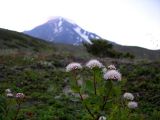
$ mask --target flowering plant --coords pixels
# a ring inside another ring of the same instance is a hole
[[[18,118],[19,113],[21,109],[21,104],[24,102],[25,96],[23,93],[15,93],[17,94],[11,93],[13,92],[9,89],[6,89],[5,92],[5,98],[4,96],[0,96],[0,102],[1,100],[0,109],[0,120],[17,120]]]
[[[87,76],[83,77],[83,72],[76,72],[73,70],[82,69],[81,63],[77,63],[73,65],[69,64],[70,68],[68,71],[68,66],[66,70],[66,71],[71,73],[71,87],[74,92],[78,94],[81,101],[87,112],[89,116],[91,117],[86,119],[101,120],[106,120],[104,119],[111,120],[116,120],[114,117],[115,117],[119,118],[117,120],[128,120],[128,116],[130,116],[130,109],[135,110],[138,106],[139,105],[135,102],[125,101],[125,99],[129,100],[133,100],[134,98],[133,94],[129,93],[125,93],[123,96],[121,90],[122,86],[124,86],[126,80],[122,80],[122,78],[121,73],[117,70],[115,66],[113,65],[108,66],[108,71],[106,68],[102,63],[97,60],[89,60],[91,61],[87,62],[86,67],[81,71],[84,71]],[[84,84],[80,85],[78,83],[79,80],[83,81],[82,83]],[[105,67],[105,71],[104,73],[104,69]]]

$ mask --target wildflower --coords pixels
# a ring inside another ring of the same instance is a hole
[[[83,81],[81,80],[77,80],[78,85],[81,86],[83,85]]]
[[[115,66],[111,64],[111,65],[108,66],[108,69],[111,70],[116,70],[116,67]]]
[[[16,98],[21,99],[22,99],[26,96],[22,93],[17,93],[16,96]]]
[[[133,94],[131,93],[126,93],[128,92],[124,93],[123,98],[127,99],[128,100],[133,100],[134,98]]]
[[[133,101],[134,102],[129,102],[128,104],[128,108],[133,109],[137,108],[138,107],[138,103]]]
[[[52,63],[50,62],[44,61],[40,61],[40,65],[48,67],[52,67]]]
[[[106,120],[106,117],[105,116],[101,116],[101,118],[100,116],[98,120]]]
[[[84,99],[88,98],[90,96],[87,94],[83,94],[82,97]]]
[[[11,90],[10,89],[6,89],[5,92],[7,93],[11,93]]]
[[[94,59],[92,60],[91,60],[85,65],[89,68],[92,69],[96,67],[98,68],[102,68],[103,67],[102,62],[101,64],[98,60]]]
[[[54,97],[56,99],[60,99],[62,97],[59,95]]]
[[[107,71],[104,75],[104,79],[109,80],[116,80],[121,81],[121,74],[116,70],[111,70]]]
[[[73,63],[68,64],[66,68],[67,73],[68,72],[79,69],[82,69],[82,67],[80,63],[73,62]]]
[[[103,73],[106,73],[107,72],[107,68],[105,66],[102,70]]]
[[[12,97],[15,96],[11,93],[7,93],[6,96],[8,97]]]

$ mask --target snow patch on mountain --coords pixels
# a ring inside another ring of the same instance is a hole
[[[94,35],[91,34],[90,37],[93,38],[94,38]]]
[[[56,27],[61,27],[63,22],[63,19],[61,18],[59,18],[58,26]]]
[[[78,34],[85,40],[89,43],[92,44],[88,37],[89,36],[85,36],[87,35],[81,33],[81,28],[78,27],[74,29],[77,34]]]
[[[62,18],[65,20],[75,26],[77,26],[77,25],[74,21],[67,18]]]
[[[102,39],[98,36],[96,36],[95,39]]]
[[[62,23],[63,23],[61,19],[58,24],[58,27],[61,27]]]

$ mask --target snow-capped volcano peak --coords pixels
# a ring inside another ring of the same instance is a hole
[[[74,22],[71,20],[61,17],[54,17],[47,22],[29,31],[25,31],[24,33],[29,35],[32,36],[36,37],[49,41],[63,43],[77,45],[81,44],[83,42],[91,43],[90,39],[97,39],[101,38],[97,35],[93,33],[87,31],[83,29]]]
[[[47,21],[49,22],[47,23],[52,23],[56,21],[62,22],[65,21],[71,24],[76,25],[76,23],[74,21],[67,18],[66,18],[59,16],[55,16],[57,17],[53,17]]]

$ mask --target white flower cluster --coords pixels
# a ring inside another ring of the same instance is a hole
[[[39,63],[40,65],[48,67],[52,67],[52,63],[50,62],[44,61],[40,61]]]
[[[82,97],[84,99],[88,98],[90,96],[87,94],[83,94]]]
[[[5,92],[7,97],[11,98],[15,97],[14,98],[20,99],[20,100],[25,98],[25,95],[22,93],[18,93],[14,95],[11,91],[10,89],[6,89]]]
[[[8,97],[12,97],[15,96],[11,93],[7,93],[6,96]]]
[[[133,109],[137,108],[138,107],[138,103],[134,101],[131,100],[134,100],[134,97],[132,93],[130,93],[126,92],[125,94],[124,92],[123,98],[129,100],[130,100],[132,101],[128,102],[128,106],[127,104],[128,108]]]
[[[116,70],[116,67],[115,66],[111,64],[111,65],[108,66],[108,69],[111,70]]]
[[[109,80],[114,80],[121,81],[121,74],[116,70],[111,70],[107,71],[104,75],[104,79]]]
[[[90,60],[88,63],[87,61],[86,67],[91,68],[89,69],[98,68],[103,68],[102,71],[104,74],[104,79],[108,80],[112,80],[121,81],[121,74],[117,71],[115,66],[113,65],[109,65],[108,68],[109,69],[107,72],[107,70],[103,65],[102,63],[95,59]],[[66,68],[67,73],[68,72],[79,69],[82,69],[82,67],[80,63],[73,62],[73,63],[68,64]]]
[[[5,92],[6,92],[6,96],[9,97],[13,97],[14,96],[11,91],[10,89],[6,89]]]
[[[106,117],[105,116],[101,116],[101,118],[100,116],[98,120],[106,120]]]
[[[82,67],[80,63],[73,62],[73,63],[68,64],[66,68],[66,72],[69,72],[75,70],[82,69]]]
[[[87,67],[91,69],[96,68],[102,68],[103,66],[103,64],[97,60],[95,59],[91,60],[86,64],[86,68]]]
[[[22,99],[26,96],[22,93],[17,93],[16,96],[16,98],[21,99]]]
[[[28,61],[32,61],[36,58],[26,56],[26,57],[23,58],[23,60]]]
[[[107,68],[105,66],[102,70],[103,73],[105,74],[107,72]]]
[[[138,103],[133,101],[128,103],[128,108],[133,109],[137,108],[138,107]]]
[[[90,68],[91,69],[96,68],[100,68],[104,67],[102,63],[97,60],[93,59],[94,60],[89,60],[91,61],[87,62],[86,67]],[[68,72],[79,69],[82,69],[82,67],[80,63],[73,62],[73,63],[68,64],[66,67],[66,72]]]
[[[127,99],[128,100],[133,100],[134,98],[133,94],[131,93],[126,92],[125,94],[124,92],[123,98]]]
[[[7,93],[11,93],[11,90],[10,89],[6,89],[5,92]]]

